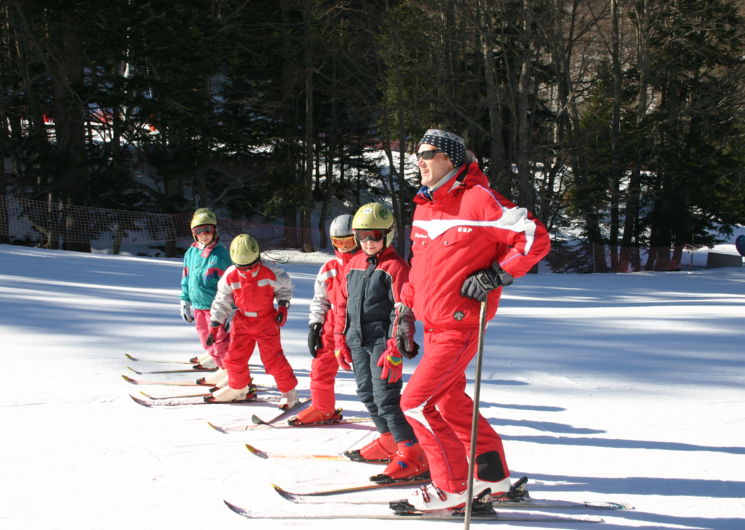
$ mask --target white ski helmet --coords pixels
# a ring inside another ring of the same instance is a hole
[[[352,216],[348,214],[343,214],[334,218],[331,223],[329,229],[329,235],[332,237],[348,237],[353,235],[352,224]]]
[[[337,252],[347,253],[356,251],[359,247],[357,240],[354,237],[352,226],[352,216],[348,214],[343,214],[334,218],[331,223],[329,230],[332,245]]]

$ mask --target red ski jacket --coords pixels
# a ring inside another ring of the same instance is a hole
[[[545,226],[524,208],[518,207],[490,188],[486,177],[475,162],[461,166],[458,174],[429,195],[420,191],[414,199],[416,204],[411,231],[412,253],[409,281],[402,290],[402,301],[413,310],[417,319],[423,322],[426,329],[450,329],[478,326],[479,310],[480,305],[478,301],[461,296],[460,289],[466,277],[478,270],[487,268],[496,261],[515,278],[525,275],[550,249],[550,240]],[[486,318],[494,318],[502,290],[498,288],[489,293]]]
[[[343,271],[353,256],[362,250],[358,249],[352,252],[342,252],[335,250],[335,257],[326,262],[321,268],[314,283],[314,295],[310,304],[309,321],[310,325],[317,323],[323,324],[327,320],[329,312],[336,310],[336,298],[339,287],[343,279]]]

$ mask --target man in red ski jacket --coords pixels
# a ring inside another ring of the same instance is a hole
[[[424,354],[403,392],[401,405],[428,459],[433,483],[411,492],[407,500],[417,509],[451,508],[465,505],[473,400],[465,393],[466,381],[465,371],[478,349],[480,301],[486,300],[486,320],[494,318],[503,286],[526,274],[551,249],[546,227],[525,209],[516,206],[489,187],[488,181],[460,136],[433,128],[426,132],[418,148],[417,157],[422,186],[414,200],[416,204],[411,233],[412,253],[410,276],[400,295],[404,306],[397,309],[397,315],[412,311],[424,328]],[[500,437],[483,417],[479,415],[473,492],[477,495],[490,487],[493,495],[510,489],[509,471]],[[400,333],[414,332],[405,326],[398,326]]]

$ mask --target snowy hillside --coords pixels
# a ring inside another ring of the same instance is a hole
[[[180,319],[177,306],[181,260],[95,255],[0,245],[0,331],[5,384],[0,408],[3,430],[0,440],[0,528],[15,529],[345,529],[380,529],[461,528],[461,522],[246,520],[226,509],[223,498],[263,514],[342,513],[386,513],[385,505],[356,506],[349,504],[295,505],[277,496],[270,483],[298,490],[361,484],[381,469],[375,465],[293,458],[260,459],[246,451],[246,442],[268,451],[292,455],[337,454],[374,437],[369,424],[302,429],[260,429],[223,435],[207,425],[248,423],[253,413],[269,418],[276,410],[269,404],[144,408],[129,399],[141,390],[157,395],[194,392],[191,387],[135,386],[122,380],[129,367],[158,371],[175,365],[129,361],[124,353],[152,359],[184,361],[199,352],[195,331]],[[745,528],[745,268],[688,272],[591,275],[538,274],[525,277],[510,287],[486,336],[481,410],[503,436],[514,479],[527,474],[532,497],[582,501],[617,501],[634,505],[634,511],[565,510],[556,514],[602,517],[606,523],[582,528]],[[300,380],[301,394],[308,396],[307,312],[319,258],[313,263],[292,262],[282,265],[294,280],[296,292],[282,339],[285,350]],[[339,404],[350,417],[365,415],[355,396],[352,374],[341,373],[337,383]],[[139,379],[193,381],[196,374],[145,374]],[[384,500],[401,498],[401,491],[387,490],[351,497]],[[573,528],[576,524],[504,524],[499,527]],[[261,368],[254,368],[256,383],[271,385]]]

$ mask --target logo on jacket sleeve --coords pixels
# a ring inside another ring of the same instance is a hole
[[[465,318],[465,314],[461,311],[456,311],[453,315],[454,319],[455,319],[458,321],[463,320],[461,319]]]

